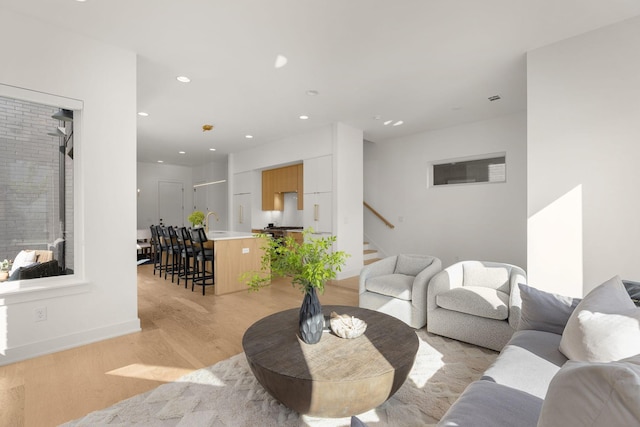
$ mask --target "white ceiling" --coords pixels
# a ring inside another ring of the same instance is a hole
[[[138,117],[138,161],[198,165],[218,157],[340,121],[364,130],[367,141],[382,142],[423,131],[502,115],[526,109],[526,51],[640,14],[640,0],[106,0],[0,0],[1,6],[138,53],[138,110],[150,113],[148,117]],[[277,55],[287,56],[288,64],[278,70],[274,66]],[[178,75],[190,76],[192,83],[184,84],[176,81]],[[385,120],[404,121],[402,126],[384,126]],[[214,124],[214,131],[202,132],[202,124]],[[499,94],[503,99],[489,103],[488,97]],[[319,96],[307,96],[307,90],[319,91]],[[302,113],[311,117],[305,121],[298,118]]]

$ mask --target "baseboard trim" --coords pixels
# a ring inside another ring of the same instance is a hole
[[[140,322],[139,317],[132,320],[95,329],[83,331],[76,333],[49,339],[15,347],[5,349],[4,354],[0,354],[0,366],[6,365],[33,358],[57,352],[108,339],[141,331]]]

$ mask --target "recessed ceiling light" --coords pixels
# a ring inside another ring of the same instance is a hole
[[[310,119],[309,118],[309,116],[305,115],[301,115],[300,114],[299,119],[304,120]]]
[[[392,123],[392,120],[388,120],[383,123],[385,126],[386,126]]]
[[[395,126],[399,126],[403,124],[404,122],[401,120],[397,121],[392,125]]]
[[[319,92],[316,90],[309,90],[305,93],[309,96],[315,96],[319,95]]]
[[[191,79],[185,76],[179,76],[175,78],[180,82],[184,83],[188,83],[192,80]]]
[[[161,160],[156,161],[159,163],[163,163],[165,161]]]
[[[141,111],[137,113],[140,116],[145,117],[149,116],[149,114],[145,112]]]
[[[216,149],[214,148],[210,148],[209,151],[216,151]]]
[[[253,135],[250,135],[249,134],[245,135],[245,138],[248,139],[252,139],[253,137]]]
[[[184,151],[179,151],[179,154],[186,154],[186,152]]]
[[[280,55],[277,55],[274,65],[274,67],[278,69],[283,67],[287,64],[288,60],[284,55],[278,54]]]

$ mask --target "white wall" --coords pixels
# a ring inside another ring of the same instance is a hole
[[[221,181],[227,181],[196,188],[197,192],[204,192],[205,205],[201,210],[206,214],[213,211],[218,217],[218,221],[214,215],[209,216],[210,230],[229,230],[228,201],[229,192],[228,191],[229,182],[228,177],[228,162],[226,157],[198,167],[193,167],[193,184],[207,183]],[[191,213],[193,206],[185,204],[185,211]],[[189,188],[189,192],[193,194],[193,188]]]
[[[182,183],[184,190],[184,225],[188,226],[187,216],[192,212],[193,202],[193,183],[192,178],[193,172],[191,167],[180,166],[154,163],[143,163],[141,162],[137,164],[137,188],[140,190],[137,197],[137,226],[139,229],[146,228],[153,224],[159,224],[159,206],[158,195],[159,181]]]
[[[42,280],[23,281],[18,288],[4,284],[0,291],[0,336],[7,334],[0,342],[0,365],[46,353],[140,330],[137,312],[136,252],[134,244],[136,232],[136,57],[134,53],[114,48],[3,9],[0,15],[0,38],[12,42],[0,44],[0,83],[83,101],[84,108],[78,115],[80,120],[75,128],[74,151],[76,161],[75,214],[77,219],[76,238],[76,275]],[[47,321],[35,322],[34,309],[47,307]]]
[[[462,125],[414,135],[381,144],[366,143],[364,154],[364,200],[396,226],[392,230],[366,210],[364,217],[366,238],[385,255],[404,253],[417,253],[437,256],[447,266],[459,260],[474,259],[512,263],[526,269],[526,122],[524,112],[496,119]],[[507,165],[507,183],[467,184],[434,188],[428,186],[429,162],[506,151]]]
[[[536,286],[568,295],[582,295],[616,274],[628,279],[640,279],[640,233],[638,185],[640,181],[640,64],[640,17],[639,17],[529,52],[527,60],[528,84],[528,268],[529,278]]]
[[[334,125],[334,145],[333,149],[334,173],[333,188],[335,204],[333,223],[334,231],[339,238],[336,242],[336,250],[340,250],[350,254],[342,271],[338,275],[339,279],[358,275],[363,265],[363,243],[364,239],[363,208],[363,131],[340,123]]]

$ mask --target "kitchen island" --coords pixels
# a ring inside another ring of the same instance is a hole
[[[254,234],[245,232],[227,231],[209,231],[207,234],[208,239],[213,242],[214,252],[214,275],[215,279],[214,294],[219,295],[235,292],[248,290],[245,280],[241,280],[241,275],[246,272],[260,271],[261,265],[261,258],[264,252],[262,248],[263,244],[262,240]]]

